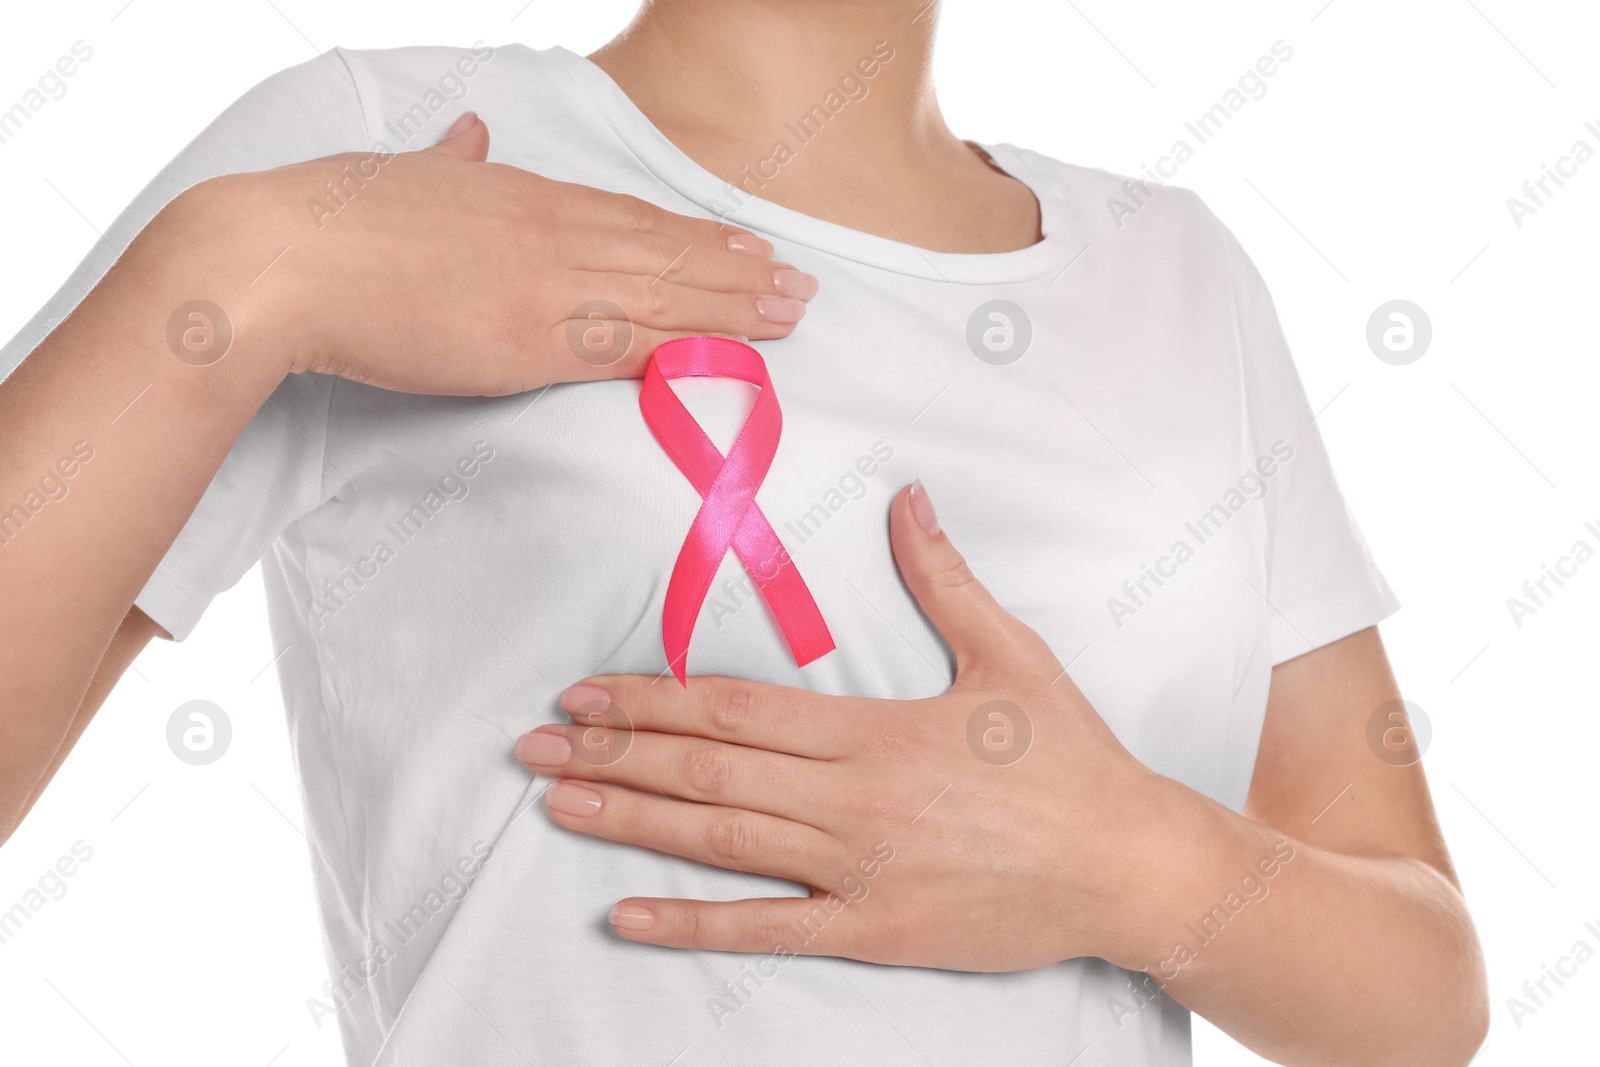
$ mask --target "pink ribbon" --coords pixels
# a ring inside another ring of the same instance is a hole
[[[754,496],[773,463],[783,420],[766,365],[756,349],[733,339],[700,336],[668,340],[654,350],[640,395],[640,411],[659,444],[703,498],[677,559],[666,592],[662,629],[665,650],[674,675],[686,688],[686,657],[695,622],[718,567],[730,546],[748,571],[774,615],[798,666],[803,666],[836,648],[812,595]],[[725,458],[667,383],[668,379],[687,376],[735,378],[760,388],[754,407]]]

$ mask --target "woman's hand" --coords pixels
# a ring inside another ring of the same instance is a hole
[[[774,262],[769,242],[722,223],[676,215],[633,197],[551,180],[509,165],[486,163],[490,133],[470,112],[440,144],[405,154],[351,153],[270,170],[212,179],[188,191],[144,244],[158,253],[135,258],[149,275],[162,255],[193,260],[195,247],[213,239],[200,257],[217,261],[210,282],[237,299],[215,298],[235,327],[269,339],[276,370],[326,372],[400,391],[448,395],[503,395],[561,382],[640,376],[655,345],[674,336],[718,334],[770,340],[791,333],[817,289],[816,278]]]
[[[575,726],[544,726],[518,740],[516,753],[534,770],[562,778],[544,793],[553,818],[568,829],[732,869],[809,885],[810,897],[718,901],[624,898],[610,912],[621,937],[667,946],[754,953],[831,955],[881,963],[979,971],[1029,970],[1088,955],[1144,975],[1106,1006],[1118,1020],[1163,991],[1275,1063],[1466,1063],[1481,1042],[1488,1013],[1481,955],[1418,770],[1372,759],[1365,733],[1371,710],[1399,697],[1375,630],[1367,629],[1275,667],[1263,746],[1245,817],[1140,764],[1117,740],[1037,634],[995,604],[939,529],[920,486],[891,504],[890,537],[903,579],[957,656],[956,682],[942,696],[905,702],[828,696],[725,678],[691,678],[688,688],[643,676],[592,677],[561,695]]]
[[[569,829],[745,872],[776,876],[812,887],[811,897],[718,902],[632,898],[614,907],[611,922],[623,937],[662,945],[729,951],[834,955],[881,963],[982,971],[1024,971],[1086,954],[1115,960],[1126,954],[1129,903],[1152,889],[1125,853],[1138,826],[1151,827],[1154,776],[1123,748],[1038,635],[996,604],[940,530],[924,489],[904,489],[891,506],[891,540],[902,577],[957,656],[956,682],[940,697],[907,701],[837,697],[725,678],[693,677],[687,688],[644,676],[597,676],[564,692],[561,703],[577,725],[542,727],[518,740],[517,754],[536,771],[562,777],[545,794],[554,820]]]

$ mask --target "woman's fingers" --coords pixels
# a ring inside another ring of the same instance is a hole
[[[615,904],[608,917],[615,931],[630,940],[671,947],[716,951],[766,954],[775,957],[766,976],[774,978],[786,957],[797,955],[828,955],[859,959],[851,943],[857,927],[845,916],[846,899],[833,894],[803,898],[761,898],[726,901],[704,901],[683,899],[629,898]]]
[[[559,255],[570,267],[587,271],[628,274],[667,281],[711,291],[773,295],[808,299],[817,292],[817,279],[769,257],[699,244],[673,236],[646,234],[595,226],[576,227],[560,235]]]
[[[486,162],[490,138],[487,126],[474,112],[468,111],[459,116],[439,142],[421,150],[432,155],[468,162]]]
[[[727,249],[729,236],[739,234],[741,244],[753,244],[756,252],[769,258],[774,252],[770,243],[726,222],[682,215],[663,209],[640,198],[581,185],[538,178],[545,191],[544,199],[553,217],[572,225],[594,226],[643,234],[652,234],[719,250]]]
[[[819,760],[833,760],[860,750],[865,718],[891,702],[832,696],[786,687],[717,676],[695,676],[687,689],[644,675],[595,675],[565,690],[560,697],[560,708],[579,722],[698,737]]]
[[[972,571],[940,525],[927,489],[919,482],[902,489],[890,503],[890,540],[897,568],[921,609],[948,643],[957,660],[958,677],[976,665],[1003,662],[1024,663],[1047,683],[1058,677],[1060,666],[1043,638],[1000,605]]]
[[[516,755],[537,772],[559,777],[616,783],[647,792],[699,802],[722,804],[816,824],[833,812],[840,770],[833,764],[712,740],[598,725],[545,725],[517,740]]]
[[[805,314],[805,302],[796,298],[752,293],[714,292],[652,276],[608,272],[580,273],[569,291],[576,308],[602,300],[620,308],[631,323],[659,330],[726,334],[754,339],[770,339],[787,336]]]
[[[811,826],[761,813],[667,798],[608,784],[566,779],[552,784],[544,794],[547,807],[556,823],[570,830],[727,869],[782,878],[806,884],[831,877],[840,866],[843,848],[834,838]]]
[[[591,273],[593,282],[579,282],[585,301],[600,298],[621,307],[633,324],[659,330],[772,339],[788,335],[805,314],[805,304],[820,288],[815,277],[773,260],[774,247],[764,239],[721,222],[678,215],[637,198],[539,178],[543,201],[554,218],[563,222],[554,251],[568,269]]]

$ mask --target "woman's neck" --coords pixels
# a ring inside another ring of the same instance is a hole
[[[604,70],[659,129],[695,162],[750,194],[849,227],[938,251],[993,252],[1023,247],[1039,240],[1037,204],[1028,189],[990,166],[948,129],[940,113],[931,77],[934,7],[919,0],[648,0],[628,28],[588,58]]]

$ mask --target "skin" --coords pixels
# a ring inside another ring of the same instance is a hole
[[[534,766],[564,780],[550,791],[553,819],[572,830],[807,884],[820,900],[870,887],[795,951],[967,970],[1019,970],[1090,954],[1152,975],[1169,993],[1263,1055],[1282,1063],[1466,1063],[1488,1024],[1482,958],[1417,765],[1393,768],[1365,748],[1366,717],[1398,692],[1376,631],[1367,630],[1275,667],[1257,770],[1244,814],[1234,814],[1135,762],[1040,639],[989,597],[936,524],[919,525],[905,491],[891,506],[890,535],[906,583],[956,652],[961,671],[949,694],[911,703],[826,697],[729,679],[692,678],[687,692],[639,678],[590,678],[564,701],[573,711],[613,709],[536,735],[615,745],[616,706],[629,713],[628,756],[605,771],[571,758]],[[160,629],[131,605],[242,429],[286,374],[310,369],[424,394],[497,395],[559,382],[638,375],[656,342],[690,333],[785,337],[817,282],[772,262],[770,247],[645,205],[484,162],[489,130],[469,119],[456,139],[396,158],[306,256],[287,256],[256,286],[259,270],[310,225],[301,206],[350,156],[204,182],[163,209],[78,309],[0,387],[0,500],[16,500],[79,438],[95,444],[66,504],[45,509],[0,552],[0,584],[29,610],[0,613],[0,837],[10,836],[131,659]],[[592,57],[678,147],[731,182],[880,39],[896,48],[861,105],[853,104],[760,194],[810,215],[935,251],[998,252],[1039,240],[1037,203],[944,126],[928,75],[933,17],[920,4],[889,0],[678,0],[648,4],[625,32]],[[705,902],[625,899],[612,914],[621,936],[656,944],[770,953],[804,901]],[[164,340],[168,315],[199,291],[227,309],[237,335],[228,357],[201,369],[174,359]],[[637,342],[621,361],[601,368],[574,356],[564,341],[572,308],[591,298],[613,299],[635,323]],[[1007,767],[976,761],[964,734],[974,709],[993,698],[1011,701],[1035,728],[1028,755]],[[1266,898],[1249,902],[1191,961],[1169,963],[1186,927],[1283,849]]]

